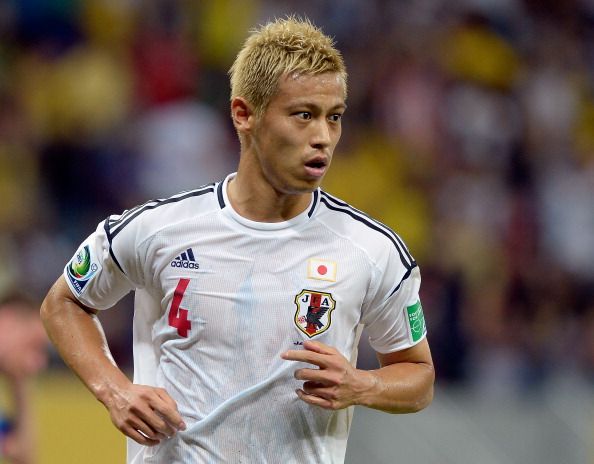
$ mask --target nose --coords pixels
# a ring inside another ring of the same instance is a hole
[[[331,136],[330,129],[328,122],[323,119],[316,121],[316,123],[312,125],[313,127],[313,131],[311,141],[311,146],[316,149],[324,149],[330,146],[332,140]]]

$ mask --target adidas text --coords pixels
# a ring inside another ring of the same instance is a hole
[[[188,261],[177,261],[175,260],[170,263],[171,267],[179,268],[192,269],[199,269],[199,263]]]

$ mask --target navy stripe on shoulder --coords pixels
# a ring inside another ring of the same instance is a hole
[[[214,192],[214,184],[210,184],[199,189],[188,191],[166,199],[159,199],[148,202],[139,207],[133,209],[113,223],[106,223],[106,231],[110,244],[114,237],[118,235],[129,223],[145,211],[157,208],[164,205],[181,201],[186,199],[203,195],[209,193]]]
[[[404,243],[397,233],[393,231],[390,227],[374,218],[371,217],[362,211],[357,209],[345,202],[331,195],[326,192],[322,192],[325,197],[326,197],[336,204],[340,206],[348,208],[371,221],[384,229],[387,233],[391,234],[396,241],[397,241],[404,252],[411,262],[415,262],[411,255],[409,251]]]
[[[224,180],[222,182],[221,180],[217,186],[217,196],[220,208],[222,209],[226,206],[225,204],[223,192],[223,188]]]
[[[125,211],[120,215],[116,217],[110,216],[108,223],[110,230],[115,230],[116,227],[126,221],[130,216],[146,206],[154,202],[154,200],[150,200],[140,205],[138,205],[130,209]]]
[[[388,298],[398,291],[406,279],[408,279],[411,274],[413,270],[417,265],[415,261],[414,266],[407,270],[407,271],[401,280],[388,297]]]
[[[109,244],[109,252],[111,257],[122,273],[126,274],[125,273],[122,267],[113,252],[112,245],[112,237],[109,231],[109,217],[105,220],[104,224],[104,228]]]
[[[409,271],[415,267],[416,263],[398,235],[387,226],[376,220],[371,218],[364,213],[337,199],[322,191],[322,197],[320,201],[326,205],[329,209],[346,214],[354,219],[379,232],[388,238],[394,245],[400,257],[401,262],[405,267]]]
[[[122,223],[126,221],[131,215],[137,212],[141,209],[143,209],[149,205],[156,204],[162,202],[166,202],[171,199],[182,196],[185,198],[188,193],[197,192],[209,187],[214,186],[214,182],[213,184],[207,184],[196,189],[181,192],[169,198],[165,199],[149,200],[142,204],[136,206],[130,209],[125,211],[115,219],[111,217],[109,219],[109,225],[112,230],[116,228],[117,225]]]
[[[315,210],[318,203],[319,193],[319,189],[315,189],[313,193],[313,198],[312,205],[309,210],[308,213],[308,217],[310,217],[311,218]]]

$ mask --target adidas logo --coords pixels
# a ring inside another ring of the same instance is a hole
[[[189,269],[199,269],[199,263],[196,262],[193,251],[190,247],[184,252],[182,253],[173,260],[171,261],[170,265],[171,267]]]

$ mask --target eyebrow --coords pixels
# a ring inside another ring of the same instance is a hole
[[[296,108],[303,107],[311,109],[320,109],[320,106],[314,103],[310,102],[302,101],[304,102],[298,102],[288,105],[288,108],[292,109]],[[339,103],[329,108],[330,111],[340,110],[344,110],[348,109],[346,103]]]

